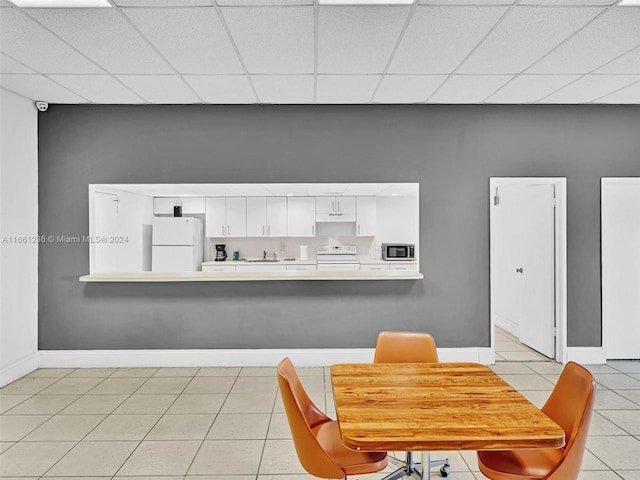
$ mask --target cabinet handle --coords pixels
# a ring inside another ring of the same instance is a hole
[[[231,236],[231,228],[229,225],[227,228],[227,236]]]
[[[265,225],[263,225],[262,228],[262,236],[265,236]]]
[[[311,226],[312,236],[315,236],[315,225],[313,225]]]
[[[224,238],[225,234],[225,227],[226,226],[222,225],[222,235]]]
[[[358,229],[357,233],[360,234],[361,232],[360,224],[358,224]]]
[[[340,205],[340,201],[337,201],[337,211],[340,212],[341,210]]]
[[[267,228],[267,236],[270,236],[270,225],[268,225]]]
[[[335,201],[332,201],[332,211],[335,212],[336,210]]]

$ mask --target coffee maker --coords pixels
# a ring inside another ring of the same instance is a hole
[[[215,245],[216,251],[216,255],[214,260],[217,261],[225,261],[227,257],[227,253],[225,249],[226,245],[224,244],[217,244]]]

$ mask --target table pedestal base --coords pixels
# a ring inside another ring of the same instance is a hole
[[[442,477],[448,476],[450,469],[447,459],[431,461],[430,452],[422,452],[422,462],[415,462],[413,458],[413,452],[407,452],[404,463],[400,468],[386,476],[381,480],[398,480],[406,477],[410,477],[416,480],[430,480],[431,476],[430,467],[435,466],[441,466],[440,473]],[[422,466],[427,465],[426,471]]]

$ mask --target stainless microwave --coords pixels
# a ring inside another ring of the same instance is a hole
[[[402,260],[415,260],[415,244],[388,244],[384,243],[386,244],[382,244],[382,259],[387,261]]]

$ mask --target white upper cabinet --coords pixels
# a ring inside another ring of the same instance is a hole
[[[266,222],[266,197],[247,197],[247,237],[262,237],[266,236],[267,227]]]
[[[247,222],[246,197],[226,197],[226,204],[227,228],[227,237],[245,237],[247,234]]]
[[[247,237],[247,220],[246,197],[206,197],[206,237]]]
[[[173,215],[174,211],[174,206],[180,205],[182,208],[182,215],[205,214],[205,197],[154,197],[153,202],[154,214],[157,215],[165,215],[163,214]]]
[[[287,201],[286,197],[247,197],[247,236],[252,237],[282,237],[287,236]]]
[[[357,197],[356,206],[357,206],[356,215],[356,236],[376,236],[377,220],[377,202],[376,197]]]
[[[336,197],[329,196],[325,197],[316,197],[316,220],[323,222],[352,222],[356,220],[356,197],[348,196],[342,196]]]
[[[316,197],[288,197],[288,237],[315,237],[316,206]]]
[[[273,237],[287,236],[287,197],[267,197],[267,235]]]

